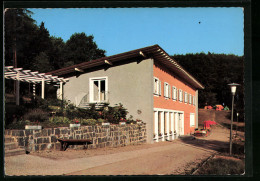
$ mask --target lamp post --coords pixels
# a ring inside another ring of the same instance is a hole
[[[237,118],[236,131],[236,137],[237,135],[238,122],[239,113],[237,111]]]
[[[233,116],[234,102],[234,98],[236,91],[236,87],[240,84],[232,83],[231,84],[227,84],[231,87],[232,99],[232,106],[231,121],[230,136],[230,155],[232,155],[232,136],[233,122]]]

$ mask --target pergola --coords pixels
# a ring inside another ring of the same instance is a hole
[[[37,84],[41,84],[41,98],[44,99],[45,95],[45,90],[44,92],[45,86],[45,81],[48,85],[48,83],[53,82],[57,84],[55,85],[60,87],[59,96],[60,99],[63,99],[63,83],[64,83],[70,80],[69,79],[65,79],[61,77],[49,75],[47,75],[44,73],[40,73],[37,71],[33,72],[30,70],[23,70],[23,68],[15,68],[12,66],[5,66],[4,75],[5,78],[7,79],[11,79],[16,81],[16,105],[18,105],[20,104],[19,99],[20,101],[20,81],[23,82],[33,83],[33,95],[35,98],[35,85]]]

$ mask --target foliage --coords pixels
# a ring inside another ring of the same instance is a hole
[[[17,122],[13,122],[9,124],[5,125],[5,129],[24,129],[26,124],[27,125],[31,122],[27,121],[21,120]]]
[[[94,36],[92,35],[88,36],[84,33],[74,33],[66,43],[65,47],[64,48],[64,59],[67,60],[65,64],[64,65],[65,67],[77,64],[88,61],[94,60],[105,56],[105,51],[98,48],[97,44],[92,40],[94,40]]]
[[[220,158],[216,158],[208,161],[203,167],[199,169],[197,174],[202,175],[225,175],[232,174],[230,175],[239,174],[243,174],[245,170],[245,166],[243,161],[241,160],[236,160]]]
[[[25,69],[29,69],[38,71],[45,72],[58,69],[63,67],[97,59],[105,56],[105,50],[99,49],[97,45],[94,41],[94,36],[92,35],[88,36],[84,33],[76,33],[71,36],[69,40],[65,43],[61,38],[51,37],[43,22],[39,26],[38,27],[34,19],[31,18],[32,12],[26,9],[20,8],[18,9],[12,8],[5,10],[5,14],[4,18],[5,22],[5,64],[11,66],[9,65],[14,65],[14,51],[16,51],[17,59],[17,67],[22,67]]]
[[[102,115],[104,119],[111,123],[113,123],[118,124],[121,118],[126,119],[126,116],[128,112],[127,113],[127,108],[126,110],[120,102],[119,105],[114,106],[116,107],[112,107],[108,106],[108,109],[104,109],[102,112]]]
[[[240,56],[220,54],[216,54],[208,53],[209,54],[201,53],[196,54],[176,55],[172,56],[173,58],[206,87],[204,90],[199,90],[199,107],[203,107],[206,105],[224,104],[224,108],[226,105],[231,108],[231,93],[230,88],[227,84],[234,82],[242,85],[237,88],[237,93],[235,98],[236,108],[243,112],[244,102],[244,83],[243,79],[244,65],[244,57]]]
[[[37,41],[37,34],[38,28],[34,21],[31,17],[32,12],[26,9],[19,9],[11,8],[5,10],[5,14],[4,18],[5,22],[5,58],[5,64],[8,65],[14,65],[14,61],[13,52],[15,48],[18,62],[17,63],[17,67],[22,67],[26,69],[31,68],[31,66],[29,66],[33,63],[31,62],[37,53],[35,49],[37,46],[36,39]]]
[[[26,109],[27,108],[23,106],[9,105],[5,105],[5,124],[7,125],[13,123],[11,122],[16,122],[20,120],[24,114],[24,113]]]
[[[24,120],[28,120],[32,122],[36,122],[37,121],[42,122],[46,120],[48,120],[49,116],[49,114],[41,109],[34,109],[32,110],[31,110],[27,113],[24,115]]]
[[[91,125],[89,126],[94,125],[98,124],[98,121],[95,119],[82,119],[80,123],[83,125]]]
[[[56,116],[52,116],[54,117],[50,117],[48,121],[53,124],[57,125],[61,123],[68,124],[70,123],[70,119],[66,118],[68,117]]]

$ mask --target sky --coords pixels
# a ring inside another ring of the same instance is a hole
[[[28,9],[34,13],[32,17],[39,26],[43,21],[51,36],[60,37],[66,42],[70,38],[72,34],[84,32],[87,35],[93,35],[95,41],[99,48],[106,50],[106,56],[109,56],[157,44],[163,48],[169,55],[179,54],[208,52],[215,53],[234,54],[240,56],[244,55],[244,19],[243,8],[238,7],[234,8],[87,8],[79,9],[75,8],[67,9]]]

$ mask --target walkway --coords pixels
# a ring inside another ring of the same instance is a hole
[[[228,140],[228,132],[224,131],[221,131],[222,136],[213,134],[208,138],[204,140],[196,140],[187,139],[172,141],[174,142],[156,143],[147,147],[147,145],[142,145],[140,149],[109,154],[79,158],[67,159],[59,159],[55,160],[53,159],[40,157],[35,155],[22,155],[5,158],[6,175],[158,175],[183,174],[187,168],[190,169],[195,166],[203,160],[215,153],[218,148],[227,144],[226,140]],[[225,140],[215,140],[218,136],[219,137]],[[205,141],[206,141],[211,141],[208,147]],[[202,141],[206,144],[201,144],[201,141]],[[218,144],[213,147],[212,144]],[[196,142],[200,142],[197,146]],[[209,140],[211,136],[212,140]],[[160,146],[156,145],[160,144]]]

